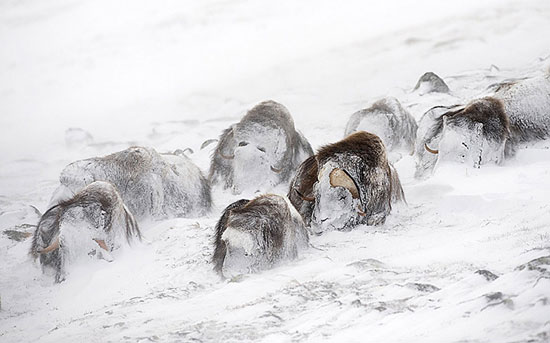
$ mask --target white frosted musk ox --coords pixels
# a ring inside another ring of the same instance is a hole
[[[425,113],[420,122],[416,147],[416,177],[428,176],[439,162],[458,162],[477,168],[484,164],[491,163],[499,164],[504,160],[505,156],[506,145],[510,137],[510,123],[502,102],[498,99],[490,97],[475,100],[465,106],[435,107]]]
[[[414,145],[416,137],[417,125],[415,120],[407,110],[405,110],[397,99],[392,97],[387,97],[376,102],[366,109],[361,110],[352,114],[346,126],[345,136],[348,136],[354,132],[361,131],[366,131],[377,135],[382,141],[388,151],[402,151],[411,154],[414,152]]]
[[[313,231],[319,233],[329,230],[348,230],[360,224],[377,225],[384,223],[387,216],[391,212],[393,202],[405,200],[401,184],[397,172],[388,162],[384,145],[379,137],[370,133],[359,131],[336,143],[323,147],[313,156],[307,159],[300,167],[290,185],[288,196],[294,206],[302,216],[307,225],[311,225]]]
[[[66,275],[66,268],[70,263],[87,256],[93,256],[112,262],[111,252],[125,242],[130,242],[135,239],[142,239],[136,220],[130,211],[124,204],[120,195],[112,184],[105,182],[97,181],[87,186],[70,199],[59,203],[49,209],[42,215],[32,240],[31,255],[39,259],[44,272],[52,271],[55,276],[55,281],[60,282],[64,280]]]
[[[550,138],[550,76],[545,76],[497,84],[495,95],[475,100],[465,106],[458,105],[449,107],[440,106],[432,108],[423,115],[418,128],[416,147],[416,177],[427,177],[441,161],[450,161],[460,162],[478,168],[482,165],[489,163],[499,164],[506,158],[513,156],[517,148],[532,142]]]
[[[165,154],[159,154],[154,149],[141,147],[131,147],[131,148],[102,157],[86,159],[69,164],[62,172],[60,178],[61,185],[55,193],[52,199],[54,203],[67,198],[75,194],[85,186],[95,181],[106,181],[115,185],[126,205],[138,219],[150,218],[157,219],[180,217],[200,216],[208,212],[211,206],[211,196],[209,183],[197,166],[185,155]]]
[[[234,194],[239,194],[245,191],[265,191],[283,182],[288,182],[301,162],[313,154],[310,144],[301,133],[295,129],[293,120],[288,110],[282,105],[273,101],[264,101],[252,108],[240,121],[224,131],[221,136],[212,156],[209,178],[212,184],[220,184],[225,189],[230,188]]]
[[[254,200],[242,199],[231,204],[224,211],[215,228],[214,251],[212,261],[214,265],[214,269],[224,277],[233,277],[240,274],[255,272],[271,268],[283,261],[295,259],[301,249],[306,247],[308,243],[308,235],[302,218],[286,197],[270,194],[258,196]]]
[[[523,146],[530,142],[547,139],[550,137],[550,74],[523,80],[502,83],[498,85],[494,97],[502,101],[505,112],[509,118],[511,135],[509,151],[511,156],[515,152],[516,148]]]

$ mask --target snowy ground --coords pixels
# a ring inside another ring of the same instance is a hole
[[[151,146],[162,152],[191,147],[193,160],[206,172],[212,145],[200,150],[202,142],[217,135],[260,100],[273,99],[287,105],[298,127],[315,147],[341,139],[348,116],[386,94],[397,97],[417,119],[432,105],[461,103],[483,94],[489,85],[507,78],[540,75],[550,67],[550,3],[546,1],[464,1],[452,3],[438,1],[320,2],[178,1],[164,3],[133,1],[0,1],[0,285],[0,342],[148,341],[379,342],[550,342],[550,145],[547,141],[523,150],[505,164],[474,170],[458,165],[442,165],[428,181],[414,180],[414,159],[406,155],[397,164],[409,205],[395,208],[384,226],[360,227],[351,232],[334,232],[311,238],[312,246],[296,262],[230,282],[220,280],[209,263],[213,228],[222,208],[235,199],[230,193],[214,190],[215,208],[208,217],[141,223],[145,242],[115,253],[115,262],[93,261],[74,266],[66,282],[54,284],[27,255],[31,240],[14,241],[11,231],[32,232],[40,211],[45,210],[62,168],[71,161],[121,150],[133,144]],[[452,95],[423,95],[411,92],[420,74],[434,70],[448,83]],[[64,132],[72,126],[89,131],[93,139],[68,147]]]

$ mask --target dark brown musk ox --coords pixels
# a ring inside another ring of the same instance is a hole
[[[384,145],[379,137],[371,133],[360,131],[353,134],[338,142],[320,148],[317,153],[302,163],[290,185],[288,197],[303,218],[306,224],[311,226],[312,230],[317,233],[329,230],[348,230],[360,224],[374,225],[383,224],[392,207],[392,203],[398,201],[405,201],[403,190],[397,173],[393,166],[388,162]]]
[[[301,216],[286,197],[272,194],[265,194],[251,200],[241,199],[229,205],[224,211],[215,228],[214,251],[212,259],[214,270],[224,277],[230,278],[242,274],[255,272],[271,268],[284,261],[295,259],[301,249],[307,247],[308,241],[308,234]]]
[[[420,120],[416,145],[416,177],[426,177],[433,171],[437,164],[446,161],[465,163],[476,168],[488,163],[500,164],[506,158],[513,156],[517,148],[527,143],[550,138],[550,79],[546,76],[497,84],[495,94],[491,96],[475,100],[465,106],[459,105],[447,107],[441,106],[435,107],[426,112]]]
[[[231,189],[234,194],[239,194],[245,191],[266,191],[279,184],[289,180],[300,163],[313,154],[310,144],[302,134],[295,129],[294,122],[287,108],[281,104],[274,101],[264,101],[250,109],[240,122],[232,125],[222,133],[212,156],[209,178],[213,185],[219,184],[225,189]]]
[[[151,148],[137,147],[133,147],[102,157],[98,157],[82,160],[69,164],[62,172],[60,178],[61,184],[52,197],[51,205],[71,197],[87,185],[95,181],[106,181],[112,183],[117,189],[126,205],[139,220],[147,218],[158,219],[199,216],[208,212],[211,207],[211,198],[210,185],[200,170],[189,158],[182,154],[160,154]]]
[[[141,239],[141,234],[134,216],[124,204],[122,198],[113,185],[107,182],[98,181],[90,184],[68,200],[60,202],[49,209],[43,214],[37,226],[32,241],[30,253],[33,257],[38,258],[44,272],[52,271],[55,276],[55,282],[62,282],[66,276],[67,266],[72,262],[89,256],[93,256],[112,262],[111,252],[125,242],[129,243],[135,239]]]
[[[377,135],[382,141],[388,152],[395,151],[402,151],[412,155],[414,151],[414,145],[416,137],[417,125],[415,120],[412,116],[400,103],[396,98],[388,97],[377,101],[368,108],[358,111],[351,115],[346,126],[345,133],[346,137],[354,132],[361,131],[366,131]]]

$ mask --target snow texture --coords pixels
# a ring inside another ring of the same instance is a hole
[[[199,149],[204,141],[216,138],[256,103],[272,98],[290,108],[296,125],[315,149],[342,138],[348,115],[382,97],[394,96],[419,124],[422,115],[435,106],[454,106],[495,93],[489,86],[512,80],[543,77],[549,69],[550,4],[547,0],[446,2],[433,0],[401,1],[303,1],[251,2],[214,0],[150,2],[132,1],[31,0],[0,2],[0,270],[0,342],[336,342],[548,342],[550,338],[550,153],[548,140],[521,144],[513,158],[477,169],[465,164],[441,163],[429,179],[415,179],[415,159],[405,154],[396,164],[409,206],[394,206],[382,226],[360,225],[348,232],[332,231],[310,237],[310,246],[296,258],[268,270],[234,279],[221,280],[212,263],[214,228],[224,207],[243,197],[251,199],[256,195],[213,189],[213,211],[202,216],[139,223],[144,242],[116,250],[111,263],[86,257],[70,266],[70,277],[56,285],[28,255],[32,234],[58,183],[59,172],[70,162],[113,153],[134,146],[153,146],[157,151],[194,150],[187,156],[203,171],[208,170],[215,143]],[[453,93],[410,92],[420,76],[429,69],[443,78]],[[73,149],[65,145],[65,130],[80,127],[94,138]],[[286,194],[286,183],[279,184],[272,192]]]

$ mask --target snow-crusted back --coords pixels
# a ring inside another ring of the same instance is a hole
[[[388,97],[380,100],[371,105],[369,108],[361,110],[352,114],[346,126],[345,133],[346,137],[354,132],[361,131],[366,131],[377,135],[383,142],[387,151],[402,151],[412,154],[414,150],[414,144],[416,137],[417,126],[416,122],[412,116],[400,103],[396,98]]]
[[[159,154],[153,148],[135,147],[127,149],[104,157],[92,158],[71,163],[62,172],[60,178],[61,185],[55,193],[51,201],[52,205],[71,196],[90,183],[99,180],[110,182],[117,187],[125,203],[135,216],[140,219],[150,217],[156,219],[179,217],[199,216],[206,213],[211,208],[211,198],[210,187],[207,180],[197,166],[185,155],[165,154]]]

